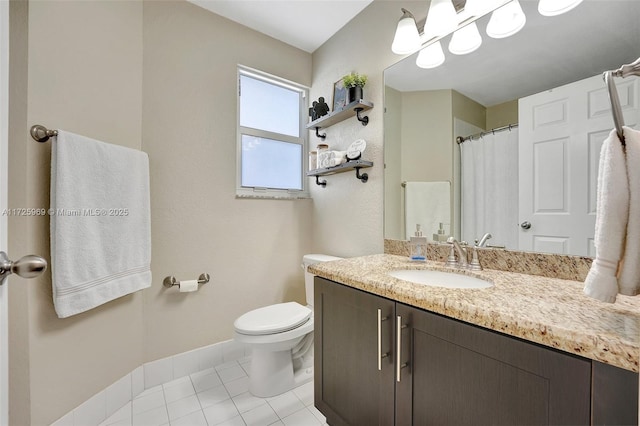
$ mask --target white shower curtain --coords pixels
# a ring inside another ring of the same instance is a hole
[[[461,150],[461,210],[462,222],[461,231],[463,240],[471,244],[488,232],[494,237],[487,243],[490,245],[505,246],[510,249],[518,249],[518,128],[511,129],[488,134],[479,139],[468,140],[459,145]]]

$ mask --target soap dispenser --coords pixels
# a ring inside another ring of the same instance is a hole
[[[433,240],[436,242],[446,242],[449,236],[445,234],[444,224],[441,221],[439,224],[439,228],[437,231],[437,233],[433,234]]]
[[[427,238],[422,235],[421,225],[417,223],[416,228],[415,235],[410,237],[410,260],[413,261],[426,262],[427,244]]]

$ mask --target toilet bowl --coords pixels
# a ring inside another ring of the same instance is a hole
[[[234,323],[234,339],[248,346],[251,350],[251,358],[249,374],[249,391],[254,395],[260,397],[270,397],[281,394],[313,379],[313,276],[307,269],[309,265],[321,262],[341,259],[337,257],[317,254],[303,256],[303,266],[305,273],[305,287],[308,306],[303,306],[296,302],[279,303],[256,309],[241,315]]]

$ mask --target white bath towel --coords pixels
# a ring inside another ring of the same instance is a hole
[[[58,316],[62,318],[83,312],[109,301],[147,287],[151,286],[150,255],[150,198],[148,157],[146,153],[116,145],[112,145],[60,130],[57,138],[53,138],[51,172],[51,206],[50,211],[52,278],[54,304]]]
[[[611,303],[615,302],[618,291],[617,269],[623,254],[629,211],[629,188],[623,147],[614,129],[603,143],[600,155],[597,186],[596,220],[595,237],[596,257],[585,280],[584,293],[598,300]]]
[[[438,231],[440,223],[451,224],[451,217],[450,182],[446,181],[438,182],[407,182],[405,188],[405,234],[407,239],[414,235],[416,228],[416,224],[420,224],[423,234],[429,238]]]
[[[629,184],[629,212],[624,253],[620,268],[618,284],[620,294],[635,296],[640,293],[640,132],[624,126],[624,133],[626,148],[626,153],[627,173]]]

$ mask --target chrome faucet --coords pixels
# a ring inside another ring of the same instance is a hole
[[[479,246],[478,241],[473,247],[473,253],[471,262],[469,264],[467,257],[467,251],[466,247],[467,243],[463,241],[459,242],[453,237],[448,237],[447,243],[451,244],[451,249],[446,262],[446,266],[474,271],[480,271],[483,269],[479,261],[477,249]],[[456,253],[457,252],[458,257],[456,260]]]
[[[489,233],[485,233],[477,244],[478,247],[485,247],[488,240],[492,238],[492,235]]]
[[[449,237],[446,242],[451,245],[451,249],[448,257],[446,263],[447,266],[459,268],[467,268],[468,265],[466,247],[464,249],[463,246],[466,246],[466,242],[459,242],[453,237]],[[458,259],[456,259],[456,251],[458,256]]]

